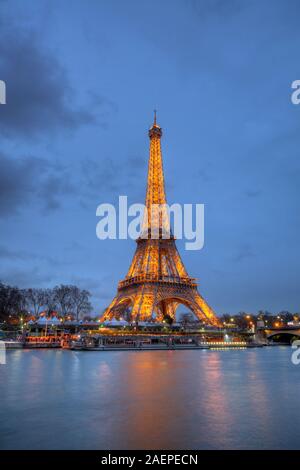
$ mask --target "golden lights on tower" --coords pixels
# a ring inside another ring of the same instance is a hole
[[[153,124],[148,132],[150,143],[146,197],[146,209],[140,236],[137,240],[137,247],[127,274],[123,280],[119,282],[117,294],[102,316],[103,321],[109,319],[121,317],[127,309],[131,309],[131,321],[146,321],[152,319],[159,321],[169,318],[175,320],[176,310],[179,304],[183,304],[191,310],[199,320],[211,325],[220,326],[220,322],[211,308],[198,292],[196,280],[188,275],[177,249],[174,237],[170,232],[170,223],[166,205],[165,186],[161,146],[162,128],[158,125],[155,111]],[[165,232],[170,234],[169,239],[163,236]],[[156,233],[155,237],[151,237],[153,229]],[[159,206],[160,210],[152,210]]]

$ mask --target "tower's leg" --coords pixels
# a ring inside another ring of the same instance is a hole
[[[176,315],[176,310],[178,303],[172,300],[162,300],[157,306],[157,321],[161,322],[165,320],[168,316],[173,322],[176,321],[175,313]]]
[[[151,320],[154,307],[155,299],[155,291],[149,291],[143,292],[143,287],[138,290],[135,296],[131,316],[132,321],[146,321]]]
[[[174,301],[172,301],[172,302],[168,304],[168,308],[167,311],[168,315],[172,318],[175,323],[176,321],[176,309],[177,311],[178,302]]]
[[[117,295],[113,300],[107,309],[106,309],[101,318],[101,321],[112,320],[113,318],[120,319],[123,315],[126,309],[127,308],[128,308],[131,303],[131,299],[129,298],[125,298],[119,295]]]
[[[200,320],[210,324],[211,325],[219,327],[221,326],[221,323],[210,306],[209,306],[200,294],[196,291],[194,295],[193,296],[193,306],[191,306],[191,308],[193,312]]]

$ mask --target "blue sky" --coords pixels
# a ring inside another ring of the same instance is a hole
[[[200,251],[185,251],[183,243],[178,244],[189,274],[199,279],[200,291],[217,313],[245,311],[255,312],[260,309],[299,311],[300,165],[300,107],[291,103],[291,82],[300,78],[299,61],[300,32],[299,23],[300,4],[297,0],[279,1],[204,0],[192,1],[133,1],[72,0],[34,1],[0,0],[0,78],[7,84],[7,104],[0,106],[0,280],[23,287],[47,287],[62,283],[75,283],[92,291],[95,313],[104,309],[116,292],[117,283],[126,273],[136,245],[132,240],[101,241],[96,238],[96,207],[103,202],[115,203],[120,195],[127,194],[130,202],[143,202],[145,196],[148,150],[147,130],[151,124],[153,108],[158,108],[158,121],[164,132],[162,144],[168,203],[205,203],[205,247]]]

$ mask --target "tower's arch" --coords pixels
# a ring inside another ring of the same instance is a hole
[[[177,308],[181,305],[183,305],[190,311],[195,315],[195,317],[207,323],[209,319],[205,315],[201,308],[197,303],[194,298],[192,298],[188,295],[183,295],[175,294],[174,296],[170,295],[164,295],[162,299],[158,301],[155,306],[160,312],[160,318],[164,318],[165,316],[169,316],[174,321],[176,321],[176,314]]]

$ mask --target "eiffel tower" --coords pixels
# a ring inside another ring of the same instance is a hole
[[[219,327],[220,323],[214,312],[199,293],[197,289],[196,279],[189,277],[176,247],[175,239],[170,230],[169,214],[167,213],[161,147],[162,128],[156,123],[156,111],[153,124],[149,131],[150,145],[150,152],[148,168],[148,177],[146,197],[146,209],[140,235],[136,241],[137,247],[129,269],[125,278],[119,282],[116,295],[104,313],[101,320],[118,319],[131,308],[130,321],[145,321],[154,320],[160,322],[166,319],[170,321],[175,320],[176,310],[179,304],[183,304],[192,311],[199,320],[207,324]],[[162,209],[153,211],[154,204]],[[165,232],[169,234],[169,238],[164,237]]]

